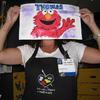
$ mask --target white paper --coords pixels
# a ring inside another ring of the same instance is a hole
[[[20,14],[20,20],[19,35],[19,39],[22,40],[31,40],[48,39],[82,39],[81,28],[81,23],[79,11],[79,7],[77,6],[65,4],[61,4],[47,3],[27,3],[29,4],[25,4],[21,5]]]

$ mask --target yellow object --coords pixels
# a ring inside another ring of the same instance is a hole
[[[80,68],[79,71],[79,75],[77,81],[77,93],[78,91],[77,95],[78,93],[77,97],[78,99],[76,100],[100,100],[100,68]]]
[[[23,72],[14,72],[13,75],[13,100],[21,100],[21,98],[24,92],[25,86],[25,73]]]

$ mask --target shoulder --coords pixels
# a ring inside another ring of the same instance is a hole
[[[65,51],[68,51],[69,55],[69,56],[73,58],[75,62],[80,62],[84,54],[85,50],[85,49],[87,46],[81,43],[76,42],[72,41],[70,42],[69,42],[64,45],[63,44],[63,49],[64,47]]]
[[[69,41],[71,42],[68,42],[65,44],[63,46],[65,50],[70,50],[71,49],[72,50],[85,48],[87,46],[83,44],[78,42],[73,41]]]
[[[29,52],[33,52],[34,50],[35,49],[31,46],[26,44],[27,45],[18,46],[17,48],[21,50],[19,51]]]
[[[29,45],[25,45],[21,46],[16,47],[20,50],[22,57],[23,64],[25,64],[32,55],[35,49]]]

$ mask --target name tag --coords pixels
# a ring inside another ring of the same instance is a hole
[[[76,69],[75,65],[73,61],[73,59],[61,59],[59,57],[57,61],[58,65],[58,69],[60,76],[76,76]]]

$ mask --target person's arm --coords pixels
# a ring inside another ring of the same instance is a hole
[[[81,16],[82,19],[85,24],[89,27],[93,34],[96,38],[97,43],[99,48],[97,49],[89,47],[86,47],[85,52],[84,50],[84,54],[82,58],[82,62],[90,63],[93,64],[100,63],[100,49],[99,51],[100,47],[100,36],[97,36],[100,34],[100,30],[96,24],[94,17],[94,15],[89,9],[85,8],[84,8],[80,10]]]
[[[7,17],[5,22],[1,29],[0,30],[0,63],[3,64],[21,64],[22,62],[21,58],[21,54],[18,48],[10,48],[8,49],[4,48],[5,41],[9,32],[9,31],[12,27],[13,25],[16,21],[18,17],[19,13],[19,7],[17,6],[13,6],[15,7],[10,7],[7,13]]]
[[[99,50],[100,48],[100,29],[97,25],[94,18],[94,14],[88,9],[86,8],[84,8],[80,10],[82,20],[83,20],[85,24],[89,27],[92,32],[94,37],[98,44]]]
[[[0,50],[1,52],[4,46],[5,41],[8,33],[11,28],[16,21],[18,17],[19,13],[19,7],[17,6],[13,6],[15,7],[10,7],[7,13],[7,17],[5,22],[1,29],[0,30]]]

